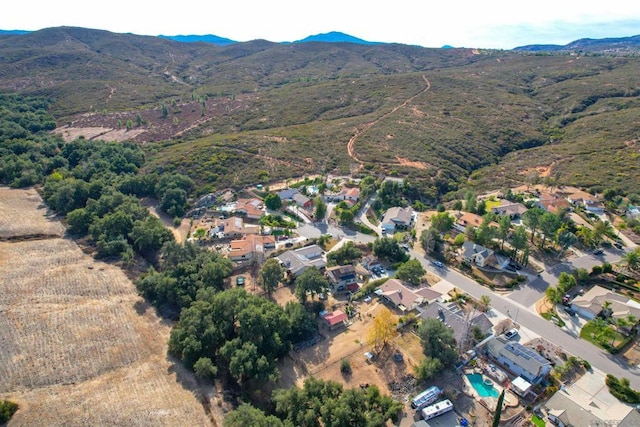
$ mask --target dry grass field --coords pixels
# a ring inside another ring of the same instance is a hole
[[[5,187],[0,187],[0,241],[17,238],[31,238],[34,236],[57,236],[61,237],[64,233],[64,228],[58,220],[48,215],[48,211],[39,195],[34,189],[24,190],[16,190]]]
[[[1,189],[0,214],[3,228],[0,237],[13,239],[0,243],[0,399],[9,399],[21,405],[8,426],[101,426],[208,426],[217,424],[205,411],[200,399],[212,391],[199,386],[193,377],[166,357],[166,344],[170,329],[137,294],[134,285],[118,267],[96,261],[84,254],[74,242],[57,237],[36,240],[29,231],[37,230],[39,236],[61,235],[62,227],[46,218],[41,211],[35,192]],[[29,241],[20,241],[20,232],[32,235]]]

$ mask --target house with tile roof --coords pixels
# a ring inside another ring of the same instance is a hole
[[[234,212],[240,214],[249,219],[259,220],[264,213],[264,206],[262,200],[255,198],[249,199],[238,199],[235,205]]]
[[[398,279],[393,278],[386,281],[374,292],[376,294],[399,310],[403,312],[411,311],[426,302],[425,296],[420,295],[417,291],[405,285]]]
[[[424,319],[433,318],[437,319],[452,329],[456,342],[461,343],[469,340],[471,331],[473,327],[478,327],[484,336],[491,334],[493,326],[492,322],[485,313],[475,310],[469,313],[465,313],[456,303],[450,302],[448,303],[436,301],[425,307],[423,312],[419,316]]]
[[[409,207],[405,208],[399,207],[392,207],[387,210],[383,217],[381,223],[381,227],[391,234],[395,232],[398,229],[405,229],[411,226],[413,222],[413,210]]]
[[[249,234],[244,239],[234,240],[230,241],[230,247],[229,258],[233,261],[252,261],[256,259],[261,260],[263,259],[268,250],[276,249],[275,248],[276,241],[274,236],[266,236],[254,234]]]

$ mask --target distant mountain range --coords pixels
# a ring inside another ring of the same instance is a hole
[[[597,53],[640,53],[640,35],[626,37],[594,39],[587,38],[576,40],[565,45],[545,44],[533,44],[516,47],[512,51],[529,52],[574,52],[579,51]],[[337,43],[341,42],[365,45],[376,45],[389,43],[368,41],[340,32],[331,32],[313,35],[291,42],[282,42],[282,44],[291,44],[313,42]],[[226,46],[241,42],[210,34],[205,35],[161,35],[157,37],[185,43],[205,42],[220,46]],[[18,30],[0,30],[0,36],[7,35],[19,35],[31,33],[30,31]],[[441,48],[453,48],[449,44]]]
[[[517,47],[512,50],[517,51],[540,52],[574,52],[579,51],[592,52],[613,53],[636,52],[640,51],[640,35],[635,35],[637,36],[613,38],[593,39],[587,38],[576,40],[565,45],[543,44],[545,45],[536,44]]]

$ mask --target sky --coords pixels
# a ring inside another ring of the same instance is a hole
[[[144,35],[201,35],[210,34],[238,41],[264,39],[275,42],[294,41],[316,34],[338,31],[369,41],[392,42],[430,47],[444,46],[507,49],[529,44],[566,44],[577,39],[633,36],[640,34],[640,0],[539,0],[527,2],[511,0],[453,0],[445,1],[423,0],[394,0],[383,2],[356,0],[326,0],[311,2],[300,0],[196,0],[186,1],[111,0],[103,2],[72,0],[17,0],[3,6],[0,16],[0,30],[33,30],[51,27],[73,26]]]

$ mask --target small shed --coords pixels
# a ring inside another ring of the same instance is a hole
[[[522,397],[523,397],[528,393],[532,386],[532,384],[527,381],[523,378],[519,376],[512,381],[511,385],[511,389],[517,394]]]
[[[324,320],[329,330],[333,330],[338,329],[342,327],[346,327],[346,323],[348,322],[348,318],[347,314],[340,310],[336,310],[336,311],[329,313],[324,316]]]

